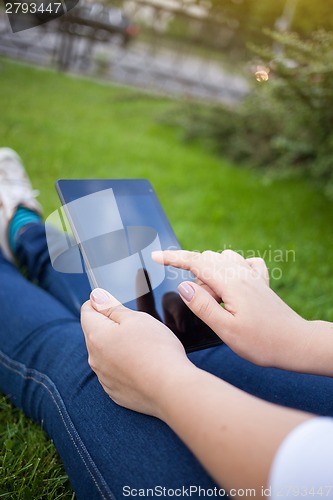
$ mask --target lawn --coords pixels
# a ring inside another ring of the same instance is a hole
[[[57,178],[148,178],[152,182],[183,247],[195,250],[233,248],[249,256],[254,254],[264,256],[272,274],[272,285],[285,300],[302,315],[310,319],[318,318],[333,321],[333,261],[331,255],[333,243],[332,223],[333,203],[329,201],[308,182],[300,180],[281,180],[268,183],[258,172],[238,168],[205,151],[197,144],[181,143],[179,130],[165,125],[158,119],[166,112],[177,111],[177,102],[121,87],[111,86],[0,60],[0,84],[1,106],[0,135],[2,144],[16,149],[23,158],[34,185],[39,191],[46,216],[58,207],[59,203],[53,184]],[[9,404],[5,398],[0,398],[0,498],[72,498],[70,487],[53,447],[44,434]]]

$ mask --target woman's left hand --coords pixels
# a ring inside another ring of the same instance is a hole
[[[125,307],[106,291],[101,289],[94,289],[89,300],[81,308],[81,322],[85,337],[89,356],[88,361],[104,389],[117,404],[139,412],[160,417],[164,389],[171,388],[172,383],[176,386],[179,377],[183,378],[186,372],[195,368],[186,356],[184,348],[172,331],[159,321],[145,313],[133,311]]]

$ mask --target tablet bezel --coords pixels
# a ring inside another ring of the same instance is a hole
[[[163,230],[168,232],[168,237],[172,240],[174,249],[181,247],[177,238],[157,196],[150,182],[146,179],[61,179],[55,182],[56,189],[62,204],[70,226],[77,244],[79,245],[91,286],[95,288],[99,286],[95,278],[93,270],[90,267],[89,262],[80,244],[80,237],[77,225],[74,223],[67,207],[69,203],[85,196],[108,189],[113,188],[116,200],[118,196],[129,196],[148,195],[152,199],[154,206],[163,224]],[[191,352],[197,350],[220,345],[222,342],[215,334],[211,341],[199,342],[184,346],[187,352]]]

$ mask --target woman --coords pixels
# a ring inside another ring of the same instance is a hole
[[[89,296],[88,284],[84,277],[62,275],[53,270],[49,260],[41,211],[19,158],[13,151],[3,148],[0,152],[1,241],[0,272],[1,277],[0,306],[2,320],[0,330],[0,389],[30,417],[40,423],[55,443],[78,498],[120,498],[130,496],[222,496],[228,492],[232,497],[255,496],[332,496],[333,424],[331,418],[317,418],[312,414],[333,416],[333,385],[332,378],[333,340],[331,323],[305,321],[283,303],[268,286],[267,269],[260,259],[245,260],[233,251],[196,253],[180,251],[157,253],[153,257],[157,262],[193,270],[199,284],[183,283],[179,290],[184,302],[224,340],[224,345],[186,355],[180,342],[168,328],[149,315],[129,310],[102,289],[96,289],[82,307],[80,324],[77,305]],[[23,277],[13,263],[14,257],[19,267],[25,268],[29,281]],[[89,355],[89,368],[84,335]]]

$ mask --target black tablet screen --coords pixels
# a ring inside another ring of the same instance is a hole
[[[59,180],[56,186],[70,224],[83,256],[87,273],[92,287],[100,287],[107,290],[128,307],[147,312],[165,323],[180,339],[188,351],[219,344],[221,340],[188,309],[179,296],[176,288],[183,280],[193,280],[192,274],[187,271],[157,264],[151,258],[151,252],[155,250],[176,249],[181,248],[155,193],[150,183],[144,179],[118,180],[92,180]]]

